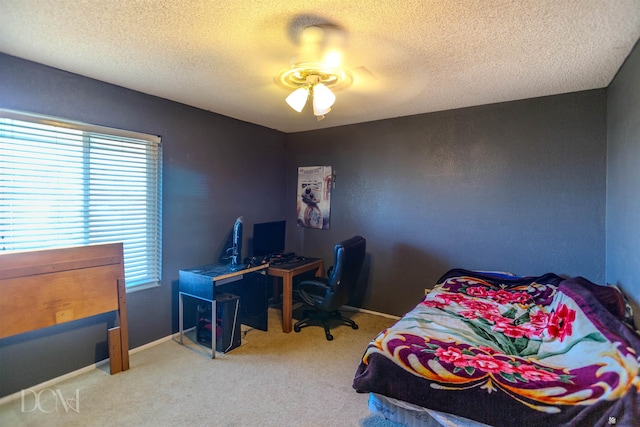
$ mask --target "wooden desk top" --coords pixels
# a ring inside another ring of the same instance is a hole
[[[295,276],[301,273],[323,266],[323,259],[319,258],[307,258],[304,260],[292,263],[279,264],[273,265],[269,265],[268,275],[274,276],[281,277],[285,275],[290,275]]]

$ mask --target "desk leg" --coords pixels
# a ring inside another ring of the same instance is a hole
[[[217,338],[216,333],[217,335],[217,304],[215,299],[215,295],[214,294],[214,298],[212,302],[211,301],[212,307],[212,332],[211,336],[212,342],[212,347],[211,345],[212,352],[211,359],[215,359],[216,348]]]
[[[179,292],[179,340],[180,344],[183,344],[183,296],[181,292]]]
[[[292,283],[292,274],[285,274],[283,278],[283,292],[282,315],[282,322],[283,332],[290,333],[292,329],[292,302],[293,298]]]
[[[324,262],[321,260],[316,271],[315,277],[324,277]]]

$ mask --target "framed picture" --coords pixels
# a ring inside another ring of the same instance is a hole
[[[297,203],[297,225],[306,228],[324,229],[326,230],[330,228],[330,207],[331,191],[333,179],[332,166],[306,166],[298,168]]]

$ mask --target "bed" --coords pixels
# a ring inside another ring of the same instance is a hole
[[[445,274],[419,304],[369,343],[356,371],[352,387],[359,393],[369,393],[369,407],[372,412],[406,425],[427,426],[529,426],[640,426],[640,375],[639,370],[640,336],[635,328],[627,301],[617,287],[597,285],[581,277],[563,278],[551,273],[536,277],[522,277],[505,274],[454,269]]]

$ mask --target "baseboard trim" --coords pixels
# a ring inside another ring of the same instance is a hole
[[[398,320],[400,319],[400,316],[397,316],[379,312],[361,308],[346,305],[342,307],[341,306],[341,310],[357,312],[360,312],[368,314],[375,315],[391,319]]]
[[[130,349],[130,354],[134,354],[138,352],[142,351],[160,344],[167,341],[171,340],[173,336],[173,334],[167,336],[151,342],[137,347],[131,350]]]
[[[107,358],[96,363],[76,370],[54,378],[28,388],[28,390],[35,392],[50,388],[58,383],[66,380],[102,367],[109,363],[109,359]],[[162,343],[166,341],[171,340],[173,335],[168,336],[143,345],[130,350],[129,353],[131,355]],[[22,390],[0,398],[0,406],[20,398],[22,394]]]

